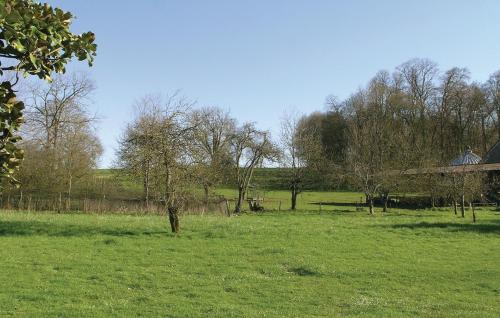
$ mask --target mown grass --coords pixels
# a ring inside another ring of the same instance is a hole
[[[228,218],[211,216],[187,216],[182,219],[182,234],[175,236],[168,232],[166,219],[159,216],[133,216],[0,212],[0,316],[35,317],[367,317],[497,317],[500,309],[500,213],[492,211],[479,211],[477,224],[471,224],[470,215],[465,219],[455,217],[450,211],[396,211],[371,217],[364,212],[354,212],[337,206],[334,211],[268,212]]]

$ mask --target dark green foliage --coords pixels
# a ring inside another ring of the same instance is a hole
[[[19,166],[23,157],[23,151],[16,146],[16,144],[21,138],[15,134],[23,120],[22,110],[24,109],[24,104],[16,99],[16,97],[10,82],[7,81],[0,84],[0,157],[0,176],[12,176],[13,174]],[[17,181],[12,177],[12,181],[16,182]]]
[[[15,60],[11,66],[2,65],[2,71],[17,71],[31,75],[35,75],[42,79],[50,80],[52,72],[64,73],[66,65],[73,56],[77,57],[80,61],[87,60],[91,66],[96,51],[95,36],[91,31],[78,35],[71,33],[69,29],[73,15],[58,8],[53,8],[47,4],[41,4],[28,0],[0,0],[0,56]]]

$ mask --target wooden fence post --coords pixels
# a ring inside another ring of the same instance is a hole
[[[230,217],[231,215],[229,203],[227,199],[225,201],[227,215]]]

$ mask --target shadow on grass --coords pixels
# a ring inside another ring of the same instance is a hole
[[[259,212],[255,213],[251,212],[246,212],[242,214],[248,215],[259,216],[267,217],[265,216],[270,216],[274,217],[278,215],[294,215],[298,216],[311,215],[318,215],[322,216],[329,215],[350,215],[354,216],[359,214],[359,211],[345,209],[327,210],[317,211],[319,210],[307,210],[300,209],[293,211],[294,210],[289,210],[275,211],[275,210]]]
[[[397,229],[442,229],[454,232],[468,232],[485,233],[489,233],[500,234],[500,220],[496,221],[497,220],[486,223],[475,223],[477,224],[470,223],[466,224],[449,222],[438,222],[434,223],[426,222],[413,223],[401,224],[385,225],[384,227],[389,227]]]
[[[84,226],[72,224],[55,224],[47,222],[43,222],[30,220],[31,221],[0,221],[0,237],[5,236],[36,236],[40,235],[65,237],[80,236],[106,235],[113,236],[132,236],[143,235],[166,234],[170,232],[166,231],[132,231],[128,229],[113,228],[93,226]]]
[[[298,267],[288,268],[288,272],[295,275],[300,276],[319,276],[320,274],[320,273],[309,268],[302,266]]]
[[[359,206],[363,207],[367,207],[367,205],[363,203],[362,204],[350,202],[309,202],[309,204],[314,205],[332,206],[347,207],[355,207]]]

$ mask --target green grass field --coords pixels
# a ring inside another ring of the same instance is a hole
[[[500,310],[500,212],[478,211],[478,223],[472,225],[469,214],[466,219],[457,218],[449,211],[393,211],[372,217],[340,206],[328,211],[268,212],[256,215],[248,214],[230,218],[211,216],[186,216],[182,218],[182,234],[175,236],[169,233],[166,218],[158,216],[133,216],[0,212],[0,316],[31,317],[345,317],[411,317],[497,317]]]
[[[320,211],[320,202],[324,203],[321,207],[321,211],[333,211],[339,208],[337,207],[325,204],[330,202],[343,203],[351,203],[364,202],[365,198],[363,194],[358,192],[330,192],[304,191],[298,195],[297,202],[297,209],[311,211]],[[261,204],[268,210],[278,210],[281,202],[281,209],[286,210],[290,208],[291,196],[290,191],[282,190],[272,190],[270,191],[261,190],[254,192],[250,190],[247,197],[263,197],[265,201]],[[236,189],[216,189],[216,194],[222,195],[226,198],[235,200],[238,194]],[[342,207],[345,209],[355,210],[355,206],[351,207]],[[244,208],[248,208],[245,204]]]

